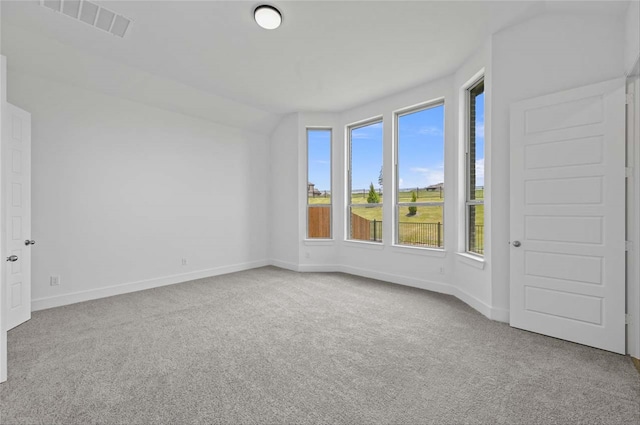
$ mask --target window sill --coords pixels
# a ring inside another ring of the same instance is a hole
[[[350,240],[346,240],[344,241],[345,245],[355,247],[369,249],[382,250],[384,249],[384,245],[380,242],[380,243],[373,242],[359,241]]]
[[[302,243],[306,246],[329,246],[334,245],[334,239],[304,239]]]
[[[433,248],[419,247],[409,246],[394,244],[392,247],[392,251],[404,254],[408,254],[424,256],[429,256],[442,258],[446,257],[447,253],[444,249]]]
[[[483,270],[485,267],[486,262],[485,262],[484,258],[461,252],[457,252],[457,257],[461,262],[465,264],[478,269]]]

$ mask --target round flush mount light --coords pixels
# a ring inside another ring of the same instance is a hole
[[[275,7],[268,5],[259,5],[254,11],[254,17],[257,24],[263,28],[270,30],[278,28],[281,25],[282,19],[281,13]]]

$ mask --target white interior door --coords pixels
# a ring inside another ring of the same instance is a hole
[[[3,109],[2,162],[2,218],[3,226],[2,239],[4,258],[0,259],[3,265],[3,281],[5,306],[6,331],[31,318],[31,194],[30,186],[31,126],[30,114],[6,102]]]
[[[522,101],[511,106],[511,260],[510,324],[515,327],[619,353],[625,353],[625,93],[624,78]]]

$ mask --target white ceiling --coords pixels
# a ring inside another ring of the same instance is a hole
[[[295,1],[269,1],[283,12],[283,25],[273,32],[259,28],[251,18],[257,1],[95,1],[101,5],[133,19],[132,28],[123,40],[40,6],[37,1],[8,2],[2,1],[2,51],[19,66],[35,65],[41,73],[88,87],[163,106],[206,118],[215,118],[234,125],[258,130],[281,114],[296,111],[340,111],[451,73],[492,33],[548,10],[547,2],[421,1]],[[554,3],[551,7],[554,12],[625,13],[627,2],[592,3],[584,9],[582,2]],[[39,60],[33,52],[42,53]]]

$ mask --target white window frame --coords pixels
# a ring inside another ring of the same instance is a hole
[[[464,232],[465,238],[464,246],[465,248],[465,253],[480,258],[484,258],[484,249],[485,245],[483,241],[483,253],[479,253],[471,250],[470,243],[470,214],[471,206],[485,205],[485,196],[482,200],[470,199],[471,181],[471,175],[470,170],[475,164],[471,164],[471,131],[472,127],[471,118],[471,92],[480,85],[483,84],[483,93],[485,93],[484,87],[485,81],[484,73],[478,77],[473,79],[471,83],[465,86],[465,111],[464,115],[465,123],[465,168],[464,172],[465,176],[464,192],[465,214]],[[483,239],[484,241],[484,225],[483,223]],[[486,157],[486,142],[484,156]],[[474,116],[474,125],[476,124]]]
[[[443,117],[446,117],[446,111],[445,102],[444,98],[440,98],[394,112],[394,199],[395,203],[394,224],[394,246],[406,248],[407,247],[426,250],[445,251],[445,204],[444,200],[437,202],[400,202],[399,171],[399,118],[403,116],[440,106],[445,107]],[[442,243],[442,247],[426,246],[419,246],[407,244],[401,244],[399,241],[400,208],[411,206],[419,207],[438,206],[442,206],[442,231],[441,235]],[[446,169],[446,161],[444,157],[446,156],[446,134],[443,134],[443,163]],[[443,121],[443,133],[446,131],[445,126],[446,118]],[[445,177],[443,183],[446,183],[446,175]]]
[[[380,240],[368,241],[351,238],[351,210],[354,205],[358,208],[367,208],[358,204],[352,204],[352,195],[351,191],[352,187],[352,176],[351,172],[352,162],[352,136],[353,130],[375,124],[381,123],[383,127],[383,137],[382,142],[383,154],[382,158],[384,167],[384,121],[382,116],[378,116],[366,120],[351,124],[346,126],[346,146],[347,150],[346,155],[346,185],[345,189],[346,197],[345,201],[346,209],[346,218],[345,241],[356,243],[382,245],[383,243],[383,234],[384,224],[381,225],[380,234]],[[367,204],[368,207],[379,207],[384,208],[382,203],[377,203],[373,204]]]
[[[333,202],[334,198],[333,181],[333,129],[330,127],[306,127],[305,133],[306,139],[306,175],[305,188],[306,206],[305,210],[306,224],[306,228],[305,232],[307,241],[326,241],[333,240]],[[327,204],[309,204],[308,188],[309,178],[309,131],[329,131],[329,148],[330,168],[329,166],[330,180],[329,184],[331,195],[330,202]],[[313,238],[309,237],[309,208],[311,205],[330,209],[329,216],[329,226],[330,226],[328,238]]]

